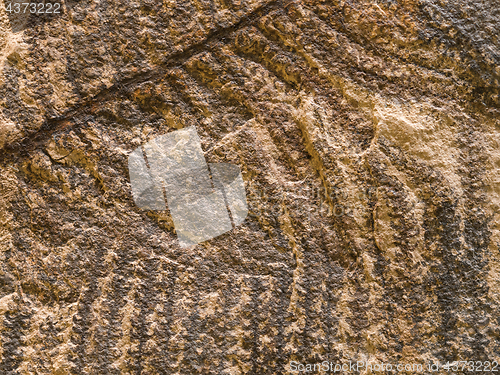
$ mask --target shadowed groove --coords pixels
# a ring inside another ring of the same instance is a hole
[[[266,3],[245,16],[233,25],[221,28],[212,32],[205,38],[201,41],[190,46],[179,52],[174,53],[165,58],[164,62],[157,68],[147,72],[142,72],[130,78],[123,79],[109,88],[102,91],[91,99],[78,103],[76,107],[67,111],[61,116],[54,118],[47,119],[40,129],[36,130],[35,134],[30,134],[24,139],[15,142],[11,145],[7,145],[0,152],[0,163],[12,159],[12,155],[16,155],[16,157],[27,157],[29,152],[43,144],[54,132],[68,129],[72,127],[71,118],[86,112],[97,106],[101,103],[112,99],[116,97],[125,96],[130,93],[133,87],[143,82],[160,79],[167,73],[170,68],[182,66],[189,58],[208,49],[210,45],[223,39],[234,32],[256,22],[262,17],[272,11],[282,9],[297,0],[275,0]]]

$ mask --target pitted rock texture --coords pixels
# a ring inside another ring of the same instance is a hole
[[[496,0],[449,1],[429,0],[337,1],[315,0],[251,1],[221,0],[129,1],[67,0],[60,16],[17,18],[0,11],[0,311],[0,374],[288,374],[292,360],[301,363],[368,361],[375,363],[420,363],[456,361],[492,361],[500,359],[500,89],[500,6]],[[232,231],[188,250],[179,248],[169,211],[144,211],[133,205],[126,160],[132,151],[154,137],[188,126],[196,126],[208,162],[236,164],[242,169],[250,214],[243,224]]]

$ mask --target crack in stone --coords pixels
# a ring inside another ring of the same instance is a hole
[[[161,65],[156,68],[146,72],[141,72],[130,78],[127,78],[116,83],[112,86],[100,92],[88,100],[80,103],[75,107],[65,112],[62,116],[46,119],[45,123],[35,132],[29,135],[25,138],[12,144],[7,144],[0,152],[0,162],[4,162],[12,158],[13,154],[17,155],[20,158],[27,157],[30,151],[37,148],[47,140],[53,132],[69,127],[74,127],[69,123],[70,119],[86,111],[99,103],[111,100],[115,97],[128,94],[131,88],[141,83],[159,79],[166,74],[169,69],[183,64],[193,56],[209,49],[211,44],[221,40],[235,32],[241,29],[252,25],[257,22],[263,17],[276,10],[283,9],[298,1],[296,0],[275,0],[266,3],[244,16],[237,22],[231,26],[220,28],[210,33],[201,41],[189,46],[182,51],[174,53],[168,56]]]

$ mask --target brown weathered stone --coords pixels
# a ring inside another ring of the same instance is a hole
[[[17,17],[0,10],[0,374],[287,374],[292,361],[304,363],[363,361],[394,363],[500,360],[500,218],[500,6],[496,0],[449,1],[433,0],[330,1],[210,0],[128,1],[65,0],[62,15]],[[245,180],[250,216],[234,230],[190,249],[179,248],[170,213],[139,210],[132,200],[127,167],[127,154],[154,137],[187,126],[196,126],[208,162],[238,164]]]

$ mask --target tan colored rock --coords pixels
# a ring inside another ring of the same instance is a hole
[[[500,360],[499,158],[500,8],[493,0],[456,3],[430,0],[386,1],[206,1],[184,0],[157,2],[66,0],[61,15],[18,17],[0,12],[0,374],[292,374],[291,364],[361,361],[382,364]],[[127,167],[128,154],[156,136],[195,125],[208,163],[232,163],[242,169],[250,215],[237,229],[191,248],[180,249],[170,211],[153,212],[139,209],[133,202]]]

